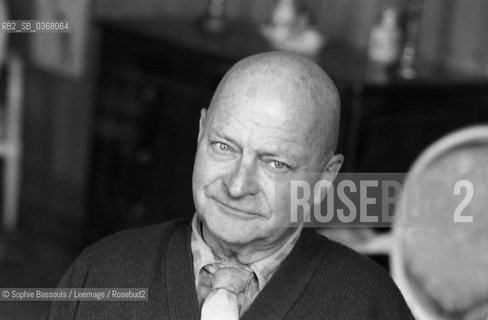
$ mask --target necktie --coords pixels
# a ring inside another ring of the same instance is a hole
[[[216,267],[214,274],[214,282],[212,291],[206,298],[202,307],[201,320],[237,320],[239,317],[239,309],[237,299],[237,295],[241,292],[245,290],[248,284],[254,275],[250,269],[236,266],[227,266],[225,267]]]

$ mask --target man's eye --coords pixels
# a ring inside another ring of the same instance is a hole
[[[220,142],[216,142],[214,145],[215,148],[216,146],[217,151],[222,152],[227,152],[231,151],[231,148],[227,144]]]
[[[278,161],[274,160],[273,159],[272,164],[275,169],[281,170],[285,170],[291,168],[286,164],[285,163]]]
[[[229,151],[230,149],[228,145],[223,143],[219,143],[219,147],[221,151]]]

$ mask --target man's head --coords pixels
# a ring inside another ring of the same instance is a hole
[[[193,193],[197,213],[212,237],[221,243],[255,247],[260,250],[278,245],[289,234],[290,214],[285,208],[290,201],[290,180],[308,180],[313,186],[315,180],[322,179],[333,180],[342,163],[342,155],[334,155],[338,137],[340,105],[338,92],[333,83],[323,70],[310,60],[291,54],[279,52],[270,52],[249,57],[240,61],[229,70],[217,88],[208,110],[202,110],[193,178]],[[320,177],[311,178],[310,173],[322,172]]]

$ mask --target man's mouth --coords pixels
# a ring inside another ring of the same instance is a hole
[[[253,211],[249,211],[240,209],[233,206],[231,206],[215,198],[212,199],[227,213],[245,219],[250,219],[261,216],[261,215]]]

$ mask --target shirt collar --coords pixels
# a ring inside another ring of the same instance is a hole
[[[264,287],[278,268],[281,263],[286,258],[293,248],[301,233],[302,227],[298,227],[294,232],[286,241],[280,249],[271,255],[263,259],[249,265],[248,265],[255,274],[258,280],[259,290],[262,291]],[[191,248],[193,257],[194,277],[196,285],[198,285],[199,274],[202,268],[209,264],[213,264],[219,261],[202,237],[201,222],[197,215],[195,213],[192,223]]]
[[[191,246],[192,253],[193,259],[194,278],[197,286],[199,278],[200,270],[207,265],[215,263],[217,261],[210,248],[205,242],[201,234],[201,222],[195,213],[192,223]]]

